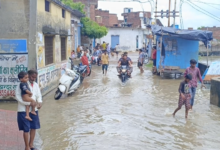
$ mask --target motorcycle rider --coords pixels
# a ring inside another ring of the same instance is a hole
[[[82,64],[87,66],[87,72],[88,76],[90,72],[89,62],[87,54],[87,53],[86,49],[83,54],[83,56],[81,56],[81,60]]]
[[[85,55],[85,52],[86,54],[88,61],[89,65],[91,62],[91,58],[90,53],[89,55],[87,48],[86,51],[85,49],[83,54],[82,52],[80,59]]]
[[[128,57],[128,52],[124,52],[125,55],[127,55],[127,59],[131,62],[132,65],[133,63],[130,57]]]
[[[123,64],[123,66],[127,66],[128,70],[127,71],[128,74],[131,78],[131,69],[132,65],[131,67],[131,62],[132,61],[128,60],[127,55],[123,54],[123,59],[120,59],[118,65],[117,70],[120,76],[121,72],[120,68]]]

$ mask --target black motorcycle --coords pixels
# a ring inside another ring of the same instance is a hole
[[[82,84],[83,81],[85,77],[88,73],[87,72],[87,66],[85,65],[80,64],[77,66],[75,66],[71,58],[69,58],[69,60],[71,64],[71,69],[75,71],[75,73],[79,75],[80,77],[80,83]],[[91,67],[90,65],[90,69],[89,76],[91,73]]]
[[[122,65],[120,69],[120,73],[121,71],[120,76],[120,77],[122,84],[126,84],[126,82],[127,82],[129,78],[128,71],[128,67],[123,65]]]

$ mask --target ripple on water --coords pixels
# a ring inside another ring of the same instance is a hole
[[[41,135],[44,142],[44,149],[49,150],[53,149],[80,150],[161,150],[175,150],[179,149],[200,150],[218,150],[220,146],[220,130],[218,129],[220,125],[220,109],[214,106],[210,106],[209,101],[209,91],[198,89],[196,96],[194,110],[189,113],[189,119],[185,121],[184,114],[184,107],[177,113],[175,118],[172,117],[172,113],[177,106],[178,98],[178,87],[181,80],[160,79],[158,76],[152,76],[150,71],[146,70],[144,74],[140,74],[136,66],[129,82],[126,86],[122,87],[119,80],[116,75],[117,73],[115,67],[110,65],[107,77],[103,77],[102,73],[99,67],[94,66],[91,77],[85,79],[83,84],[73,96],[60,101],[56,101],[48,99],[45,103],[41,111],[41,120],[42,124]],[[58,122],[53,122],[54,118],[57,118]]]

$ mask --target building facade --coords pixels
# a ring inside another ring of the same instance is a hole
[[[57,0],[39,0],[35,1],[31,0],[1,0],[0,3],[1,7],[0,12],[0,60],[1,64],[0,69],[0,98],[8,98],[14,96],[15,89],[19,82],[17,75],[22,70],[26,71],[29,69],[36,69],[38,72],[38,82],[43,95],[45,95],[56,87],[63,68],[67,67],[67,60],[71,53],[73,44],[71,31],[72,27],[71,20],[71,15],[79,14],[78,17],[83,16],[83,14],[69,8]]]
[[[147,35],[149,35],[149,31],[146,27],[147,22],[144,22],[144,18],[148,18],[149,19],[151,13],[149,12],[144,12],[146,13],[140,12],[133,12],[133,8],[124,8],[124,13],[121,15],[125,18],[122,20],[118,20],[117,16],[109,17],[108,20],[108,34],[99,40],[98,39],[98,43],[102,43],[104,41],[108,43],[109,43],[111,48],[115,48],[116,45],[119,44],[118,49],[120,51],[135,51],[141,48],[143,48],[143,43],[147,44],[149,41],[149,39],[147,39]],[[111,16],[111,13],[107,15]]]
[[[118,44],[119,45],[117,50],[122,51],[135,51],[138,49],[142,48],[143,44],[144,34],[144,30],[140,29],[133,29],[130,27],[125,28],[117,27],[111,27],[113,28],[109,28],[108,34],[102,38],[101,37],[100,43],[102,43],[104,41],[110,44],[111,48],[116,48],[114,47]]]

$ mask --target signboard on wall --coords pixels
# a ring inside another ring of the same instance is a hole
[[[27,68],[28,62],[28,54],[0,54],[0,98],[14,97],[15,95],[15,90],[17,86],[20,82],[17,76],[20,71],[26,71],[29,69]]]
[[[0,43],[0,53],[27,53],[27,44],[26,40],[20,39],[19,40],[13,39],[14,40],[8,39],[4,39],[2,40],[1,38]]]

